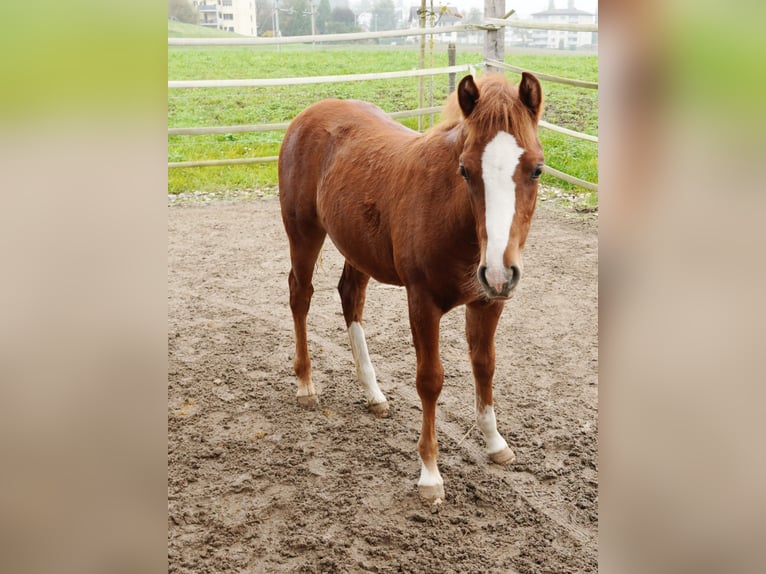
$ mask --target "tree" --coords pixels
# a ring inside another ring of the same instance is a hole
[[[279,3],[280,9],[280,25],[282,36],[310,35],[311,31],[310,6],[309,0],[283,0]]]
[[[353,11],[348,8],[336,8],[332,10],[330,19],[328,23],[328,33],[349,33],[358,31],[358,28],[356,24],[356,17]]]
[[[389,30],[396,29],[397,25],[397,12],[393,0],[375,0],[373,7],[373,14],[376,19],[375,30]]]
[[[316,25],[318,33],[327,33],[328,29],[329,21],[331,17],[331,8],[329,0],[320,0],[317,11],[316,20]]]
[[[176,20],[182,22],[193,24],[199,24],[199,14],[196,8],[191,4],[190,0],[168,0],[168,19]]]
[[[476,7],[470,9],[468,15],[464,19],[464,23],[481,23],[483,20],[483,10]]]

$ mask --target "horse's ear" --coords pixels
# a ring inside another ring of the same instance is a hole
[[[539,121],[541,114],[543,97],[541,85],[535,76],[527,72],[523,72],[521,81],[519,85],[519,97],[524,104],[532,113],[535,119]]]
[[[458,94],[458,101],[464,117],[468,117],[474,109],[479,97],[479,91],[472,75],[467,75],[460,81],[457,92]]]

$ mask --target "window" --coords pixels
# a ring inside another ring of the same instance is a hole
[[[232,0],[223,0],[223,6],[232,6],[233,3]]]
[[[232,20],[234,19],[234,15],[230,13],[225,13],[227,14],[223,14],[223,19],[226,20]]]

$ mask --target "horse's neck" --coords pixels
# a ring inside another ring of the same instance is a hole
[[[439,169],[445,176],[450,177],[457,173],[459,157],[464,143],[460,124],[450,128],[442,125],[435,126],[411,140],[403,151],[407,161],[413,161],[429,170]]]
[[[475,237],[475,222],[470,202],[470,193],[464,181],[458,174],[459,159],[464,143],[461,123],[452,127],[436,126],[425,132],[413,143],[413,147],[406,152],[410,158],[414,158],[428,173],[426,179],[432,191],[428,194],[435,213],[441,213],[444,223],[460,230],[454,237]]]

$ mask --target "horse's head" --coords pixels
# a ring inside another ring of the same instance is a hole
[[[489,73],[475,81],[470,75],[462,79],[457,90],[457,103],[463,118],[463,132],[464,144],[459,159],[458,173],[465,179],[469,193],[481,250],[477,274],[480,284],[489,298],[508,298],[520,280],[522,269],[521,253],[524,247],[536,203],[539,177],[543,166],[544,157],[537,130],[542,108],[542,90],[539,82],[532,74],[524,73],[518,88],[512,86],[502,74]]]

